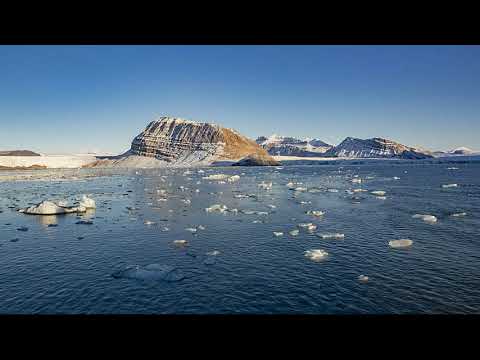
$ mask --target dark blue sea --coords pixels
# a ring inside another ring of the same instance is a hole
[[[189,169],[37,171],[49,177],[30,181],[0,180],[0,313],[5,314],[467,314],[480,314],[480,163],[434,164],[421,162],[380,161],[359,165],[343,164],[246,168],[229,167]],[[80,215],[38,216],[21,214],[17,210],[45,200],[68,200],[72,205],[83,193],[96,200],[97,208]],[[202,179],[213,174],[240,175],[234,182]],[[322,250],[329,254],[318,262],[304,256],[307,250]],[[414,241],[409,248],[390,248],[389,240],[408,239]],[[413,218],[415,214],[434,215],[438,220],[433,223]],[[215,204],[224,205],[229,210],[207,212],[205,208]],[[319,234],[344,233],[344,238],[321,238]],[[299,225],[310,222],[318,227],[311,232]],[[386,191],[384,196],[374,196],[370,191]],[[321,216],[307,214],[312,210],[324,211]],[[369,281],[359,281],[359,275],[367,276]],[[361,179],[361,183],[352,183],[352,179]],[[299,230],[296,236],[288,232]],[[272,232],[284,232],[279,237]]]

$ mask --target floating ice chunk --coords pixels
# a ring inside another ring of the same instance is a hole
[[[318,261],[322,260],[328,256],[328,252],[324,251],[326,250],[318,249],[313,249],[305,251],[304,255],[308,258],[313,261]]]
[[[451,170],[457,170],[460,168],[456,167],[449,167],[446,169]]]
[[[365,192],[369,190],[359,188],[357,189],[353,189],[352,192],[354,193],[361,192]]]
[[[195,233],[197,232],[197,229],[195,228],[185,228],[185,230],[190,232]]]
[[[258,183],[258,187],[263,189],[266,190],[271,190],[272,188],[272,184],[273,186],[272,182],[267,182],[269,183],[262,181],[259,185]]]
[[[82,195],[81,202],[80,200],[79,206],[88,209],[94,209],[96,208],[96,204],[94,200],[85,195]]]
[[[68,206],[68,201],[66,200],[61,200],[56,203],[56,204],[61,207],[68,207],[69,205]]]
[[[307,231],[312,232],[317,229],[317,226],[313,224],[311,224],[307,226]]]
[[[234,182],[239,180],[240,178],[240,176],[236,175],[234,175],[230,177],[226,180],[229,182]]]
[[[401,177],[394,176],[393,179],[395,180],[399,180],[400,178]]]
[[[339,191],[336,189],[327,189],[328,192],[334,193],[338,193]]]
[[[174,239],[173,244],[179,246],[184,246],[188,244],[188,241],[186,240],[175,240]]]
[[[144,221],[144,224],[147,225],[151,225],[155,224],[155,222],[148,220]]]
[[[413,241],[409,239],[401,239],[399,240],[392,240],[388,243],[391,248],[403,248],[411,246],[413,243]]]
[[[208,180],[225,180],[229,178],[230,176],[231,175],[221,174],[214,174],[204,177],[203,178],[203,179]]]
[[[385,200],[388,198],[385,196],[377,196],[374,198],[381,200]]]
[[[260,215],[268,215],[268,212],[262,211],[256,211],[255,214]]]
[[[466,212],[463,212],[459,213],[454,213],[449,216],[456,217],[462,217],[467,215],[467,213]]]
[[[307,189],[306,187],[298,187],[294,188],[294,191],[300,192],[304,192],[308,190]]]
[[[255,211],[249,210],[241,210],[242,213],[246,215],[252,215],[256,213]]]
[[[216,250],[209,252],[206,253],[207,256],[216,256],[220,254],[220,251]]]
[[[200,225],[196,228],[199,230],[205,230],[205,227],[201,225]]]
[[[292,230],[288,233],[292,236],[297,236],[299,234],[299,230],[297,229],[293,229],[295,230]]]
[[[267,205],[267,206],[273,209],[277,208],[276,207],[275,205],[271,204]]]
[[[215,204],[205,209],[208,212],[219,212],[223,213],[224,212],[228,209],[227,206],[219,204]]]
[[[369,278],[368,276],[363,275],[359,275],[358,280],[361,282],[368,282]]]
[[[204,171],[200,169],[200,170],[197,171],[197,173],[201,174],[206,172]]]
[[[354,178],[350,181],[353,183],[361,183],[362,181],[362,180],[358,178]]]
[[[198,193],[200,192],[200,189],[195,189],[195,192]]]
[[[416,214],[411,217],[413,218],[418,218],[424,221],[424,222],[431,223],[435,223],[437,222],[437,218],[435,216],[426,214]]]
[[[459,185],[457,184],[445,184],[441,186],[443,187],[441,188],[451,188],[456,187]]]
[[[383,196],[387,193],[384,191],[371,191],[371,194],[377,196]]]
[[[310,210],[305,213],[308,215],[312,215],[318,217],[322,216],[326,213],[325,212],[317,210]]]
[[[309,193],[317,193],[322,192],[322,189],[314,187],[310,188],[308,190]],[[331,189],[334,190],[336,189]]]
[[[162,231],[169,231],[169,228],[168,227],[164,227],[163,226]]]
[[[309,228],[307,227],[314,225],[311,223],[301,223],[296,226],[303,228]]]
[[[318,233],[317,236],[322,238],[323,239],[342,239],[344,238],[344,234],[342,233]]]
[[[274,235],[278,237],[281,236],[283,236],[284,233],[282,232],[273,232]]]
[[[86,212],[86,208],[81,206],[77,207],[63,207],[59,206],[53,202],[49,201],[43,201],[36,205],[23,209],[18,211],[26,214],[39,215],[52,215],[70,213],[82,212]]]
[[[187,199],[182,199],[181,201],[187,205],[190,205],[191,204],[191,200]]]

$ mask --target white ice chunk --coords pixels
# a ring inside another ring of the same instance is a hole
[[[411,246],[413,243],[413,241],[409,239],[402,239],[398,240],[392,240],[388,243],[390,247],[395,248],[403,248]]]
[[[443,187],[441,188],[451,188],[456,187],[459,185],[457,184],[445,184],[441,186]]]
[[[411,217],[413,218],[418,218],[424,221],[424,222],[431,223],[435,223],[437,222],[437,218],[435,216],[426,214],[416,214]]]
[[[376,190],[378,191],[371,191],[371,194],[377,196],[383,196],[387,193],[384,191]]]
[[[327,258],[328,254],[325,250],[319,249],[313,249],[305,251],[305,257],[306,257],[313,261],[318,261],[323,260],[326,256]]]
[[[82,212],[86,212],[86,208],[81,206],[77,207],[63,207],[59,206],[53,202],[49,201],[43,201],[36,205],[23,209],[18,211],[26,214],[39,215],[51,215],[71,213]]]
[[[283,236],[283,232],[273,232],[274,235],[278,237],[281,236]]]
[[[83,194],[80,202],[79,205],[87,209],[92,209],[96,208],[96,204],[94,200]]]
[[[467,215],[467,213],[465,212],[462,212],[458,213],[454,213],[450,215],[453,217],[462,217]]]
[[[323,239],[343,239],[345,235],[342,233],[318,233],[317,236],[322,238]]]
[[[368,276],[363,275],[359,275],[358,280],[361,282],[368,282],[369,278]]]
[[[322,216],[326,213],[324,211],[316,210],[310,210],[305,213],[308,215],[312,215],[318,217]]]
[[[292,236],[297,236],[299,234],[299,230],[297,229],[293,229],[295,230],[292,230],[288,233]]]

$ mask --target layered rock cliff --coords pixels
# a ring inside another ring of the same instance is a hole
[[[118,157],[99,161],[91,166],[146,167],[177,166],[188,166],[209,165],[217,161],[236,161],[254,154],[269,158],[268,153],[253,141],[231,129],[224,128],[216,124],[195,122],[178,118],[162,117],[157,120],[150,122],[146,128],[133,139],[130,151]]]
[[[433,156],[430,152],[406,146],[388,139],[378,138],[366,139],[366,140],[349,137],[347,137],[343,142],[329,150],[325,154],[325,156],[336,157],[359,158],[390,158],[413,159],[419,159],[432,158]]]

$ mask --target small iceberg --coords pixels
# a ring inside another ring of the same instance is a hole
[[[442,185],[442,188],[449,188],[458,187],[458,184],[446,184]]]
[[[226,211],[228,209],[227,206],[220,204],[215,204],[205,209],[208,212],[218,212],[222,213]]]
[[[282,232],[273,232],[273,233],[276,237],[283,236],[284,233]]]
[[[371,194],[377,196],[383,197],[386,193],[385,191],[371,191]]]
[[[95,209],[96,207],[96,205],[95,200],[92,199],[85,195],[82,195],[82,197],[79,204],[80,207],[83,207],[87,209]]]
[[[289,234],[292,236],[297,236],[299,234],[299,230],[298,229],[294,229],[294,230],[289,231]]]
[[[86,208],[81,206],[77,207],[64,207],[60,206],[53,202],[49,201],[43,201],[36,205],[23,209],[19,210],[19,212],[32,215],[55,215],[60,214],[75,213],[86,212]]]
[[[305,251],[304,255],[308,258],[313,261],[320,261],[327,257],[329,253],[324,250],[320,249],[312,249],[310,250]]]
[[[368,282],[369,278],[368,276],[363,275],[359,275],[358,280],[361,282]]]
[[[319,233],[315,235],[324,239],[344,239],[345,235],[342,233]]]
[[[308,215],[312,215],[318,217],[322,216],[326,213],[325,212],[317,210],[310,210],[305,213]]]
[[[155,222],[148,220],[144,221],[144,224],[147,225],[151,225],[155,224]]]
[[[221,174],[214,174],[207,176],[202,178],[202,179],[209,180],[225,180],[229,178],[230,176],[231,175]]]
[[[190,232],[195,233],[197,232],[197,229],[195,228],[185,228],[185,230]]]
[[[437,221],[437,220],[436,216],[425,214],[416,214],[411,217],[413,218],[418,218],[422,220],[427,223],[436,223]]]
[[[391,248],[403,248],[410,247],[413,243],[413,241],[409,239],[401,239],[399,240],[392,240],[388,243]]]
[[[173,243],[174,245],[179,246],[185,246],[189,243],[188,242],[187,240],[174,240]]]
[[[458,213],[454,213],[449,216],[456,217],[462,217],[467,215],[467,213],[465,212],[462,212]]]
[[[240,178],[240,176],[238,175],[234,175],[230,177],[226,180],[229,182],[234,182],[239,180]]]
[[[360,183],[363,181],[359,178],[354,178],[350,181],[353,183]]]

